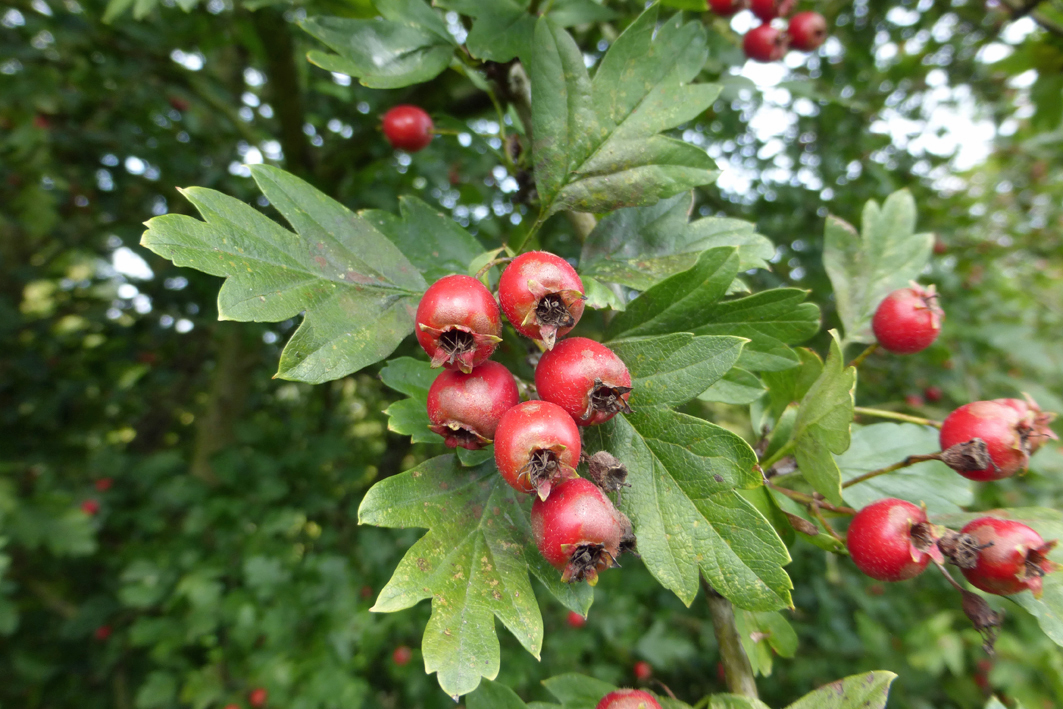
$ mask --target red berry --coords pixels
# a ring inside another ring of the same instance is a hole
[[[937,296],[933,285],[925,288],[913,283],[912,287],[897,290],[891,293],[879,304],[872,321],[872,328],[880,346],[894,354],[911,354],[924,350],[934,342],[940,331],[944,313],[936,302]]]
[[[943,422],[939,438],[942,450],[946,452],[944,461],[966,478],[977,481],[990,481],[1009,477],[1026,468],[1029,456],[1028,444],[1024,436],[1024,420],[1016,410],[997,401],[980,401],[967,404],[956,409]],[[963,446],[954,450],[955,455],[948,451],[955,446]]]
[[[95,629],[93,634],[95,639],[99,641],[103,641],[110,637],[113,631],[113,629],[108,625],[104,625]]]
[[[408,152],[417,152],[428,146],[432,139],[434,125],[428,114],[419,107],[411,105],[400,105],[394,107],[387,112],[382,119],[383,131],[389,143],[395,148],[404,150]]]
[[[935,537],[924,510],[909,502],[897,499],[888,498],[875,502],[859,511],[853,518],[847,533],[847,545],[854,563],[865,574],[877,580],[893,582],[910,579],[922,573],[933,556],[940,559],[941,555],[935,543]]]
[[[450,370],[442,371],[430,387],[427,402],[427,409],[432,431],[444,437],[447,447],[454,448],[459,446],[472,450],[477,450],[489,444],[494,437],[499,420],[505,412],[519,403],[519,393],[513,376],[502,364],[488,360],[467,374]]]
[[[584,309],[584,287],[575,270],[564,259],[546,252],[534,251],[517,256],[503,271],[499,284],[499,298],[503,312],[518,332],[530,338],[543,341],[548,350],[553,347],[556,339],[569,333],[582,316]]]
[[[408,647],[403,645],[398,647],[393,651],[392,658],[394,663],[399,666],[404,666],[409,663],[412,658],[412,650]]]
[[[644,691],[632,689],[619,689],[604,696],[597,705],[595,709],[661,709],[660,705],[652,695]]]
[[[637,679],[641,681],[646,681],[653,675],[653,669],[649,662],[639,661],[635,663],[633,670]]]
[[[942,389],[936,386],[929,386],[924,391],[924,396],[926,400],[932,403],[937,403],[942,399],[943,395]]]
[[[779,60],[785,55],[787,48],[787,36],[766,23],[748,30],[743,39],[743,48],[747,57],[760,62],[769,62]]]
[[[1029,450],[1030,455],[1036,452],[1049,440],[1058,440],[1058,436],[1050,427],[1051,422],[1056,418],[1056,414],[1042,411],[1039,406],[1027,393],[1024,400],[1012,398],[993,400],[1012,409],[1020,415],[1020,433]]]
[[[261,707],[266,704],[268,697],[268,693],[266,689],[262,688],[255,688],[249,694],[249,702],[252,707]]]
[[[82,502],[80,508],[86,514],[90,516],[96,515],[100,509],[100,505],[98,501],[91,499]]]
[[[546,501],[536,497],[531,511],[531,525],[539,550],[547,561],[557,569],[563,571],[562,580],[568,582],[587,580],[592,586],[596,584],[599,572],[616,565],[621,539],[621,525],[618,511],[594,483],[582,478],[564,480],[554,488]]]
[[[172,108],[180,112],[184,112],[188,110],[190,105],[188,101],[180,97],[170,96],[168,101]]]
[[[100,492],[105,492],[111,488],[113,484],[113,479],[109,477],[98,479],[94,484],[95,489]]]
[[[975,567],[960,569],[972,585],[986,592],[1001,595],[1013,595],[1029,588],[1037,598],[1041,596],[1043,584],[1042,576],[1057,569],[1057,565],[1047,559],[1047,555],[1058,543],[1054,540],[1046,543],[1036,531],[1019,522],[988,517],[974,520],[963,527],[962,532],[974,538],[980,548]]]
[[[948,251],[948,244],[938,236],[934,238],[935,240],[933,248],[933,252],[938,255],[945,255]]]
[[[418,341],[431,358],[433,367],[445,366],[449,369],[460,369],[466,373],[489,358],[501,340],[501,322],[500,311],[490,291],[477,279],[464,275],[451,275],[436,281],[423,295],[417,308],[415,333]]]
[[[574,611],[570,611],[567,616],[567,624],[574,629],[580,629],[586,624],[587,620],[584,616]]]
[[[580,432],[571,416],[561,407],[546,401],[529,401],[509,409],[498,423],[494,438],[496,465],[504,478],[514,489],[526,493],[537,493],[540,498],[547,499],[552,487],[564,479],[576,476],[575,468],[579,463],[581,451]]]
[[[577,337],[564,340],[542,355],[535,372],[535,385],[540,398],[560,406],[581,426],[597,425],[610,419],[620,411],[631,412],[627,402],[631,392],[631,377],[622,360],[607,347],[593,340]]]
[[[918,408],[923,406],[925,402],[922,397],[916,394],[909,394],[905,396],[905,401],[907,405],[913,408]]]
[[[240,709],[239,705],[235,704],[229,704],[223,709]]]
[[[710,9],[721,16],[728,17],[733,15],[748,5],[747,0],[709,0]]]
[[[790,40],[790,46],[800,51],[811,52],[823,44],[827,37],[827,23],[824,17],[817,12],[803,12],[795,14],[789,23],[788,32]]]
[[[792,10],[796,0],[751,0],[750,7],[754,15],[766,23],[777,17],[786,17]]]

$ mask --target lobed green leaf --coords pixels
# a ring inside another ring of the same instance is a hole
[[[885,709],[890,686],[897,675],[887,671],[875,671],[859,675],[854,675],[831,683],[812,692],[790,705],[785,709]]]

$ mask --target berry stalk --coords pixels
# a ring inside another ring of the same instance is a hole
[[[885,410],[862,407],[854,407],[854,413],[861,415],[916,424],[929,426],[940,429],[943,426],[941,422]]]

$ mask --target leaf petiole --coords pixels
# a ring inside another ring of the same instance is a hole
[[[854,407],[855,414],[905,422],[929,426],[940,429],[943,426],[941,422],[885,410],[861,407]]]
[[[871,471],[851,479],[842,484],[842,489],[861,483],[878,476],[886,474],[923,462],[931,460],[941,460],[941,455],[936,453],[925,455],[915,455],[909,456],[902,461],[880,469]]]

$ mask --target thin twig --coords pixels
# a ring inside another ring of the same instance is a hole
[[[795,445],[795,440],[790,440],[780,448],[771,456],[766,460],[761,462],[760,466],[765,472],[770,470],[772,466],[777,463],[794,449]]]
[[[816,501],[808,505],[811,512],[825,529],[828,534],[844,546],[846,545],[846,540],[839,535],[829,523],[827,519],[823,515],[820,508],[821,508],[822,502]]]
[[[878,347],[878,343],[876,342],[870,345],[849,363],[849,367],[858,368],[866,358],[876,351]]]
[[[919,417],[912,416],[895,412],[878,409],[862,407],[854,407],[854,413],[861,415],[929,426],[940,429],[943,426],[941,422]]]
[[[940,460],[942,456],[938,453],[925,455],[915,455],[909,456],[902,461],[880,469],[871,471],[851,479],[842,484],[842,488],[847,488],[878,476],[886,474],[923,462],[931,460]]]
[[[769,481],[765,484],[771,489],[804,504],[809,505],[816,504],[825,509],[840,514],[852,516],[856,514],[857,510],[844,506],[836,506],[824,500],[817,499],[816,497],[787,488],[779,487],[774,485]]]
[[[511,262],[513,258],[505,258],[495,259],[489,262],[475,274],[475,279],[481,279],[485,273],[495,266]]]

